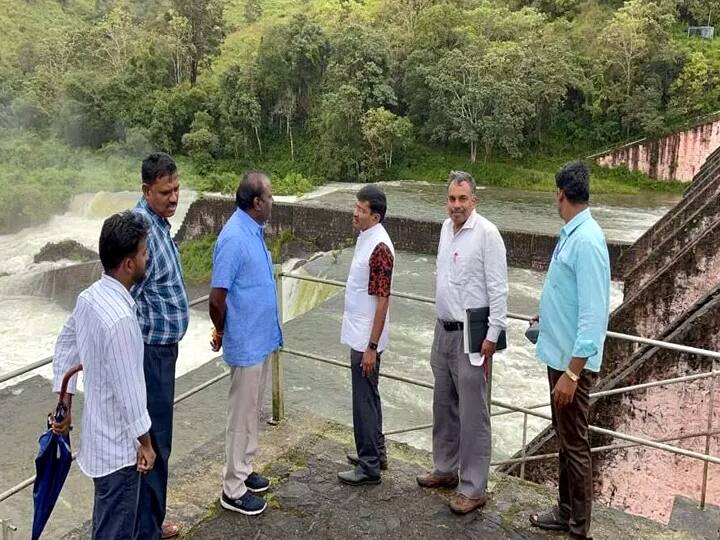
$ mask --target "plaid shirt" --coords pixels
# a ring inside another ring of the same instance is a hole
[[[139,321],[145,343],[151,345],[164,345],[178,343],[185,334],[188,324],[188,303],[178,249],[170,234],[170,224],[168,220],[155,213],[149,206],[146,200],[143,196],[134,210],[148,219],[150,230],[147,238],[148,260],[144,279],[132,287],[131,293],[137,304]]]

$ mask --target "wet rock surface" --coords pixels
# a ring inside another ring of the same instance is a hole
[[[34,263],[45,262],[53,262],[61,260],[69,260],[79,262],[84,262],[95,261],[99,259],[99,255],[94,251],[73,240],[65,240],[57,243],[47,243],[34,258]]]

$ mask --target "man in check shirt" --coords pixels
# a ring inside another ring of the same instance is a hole
[[[476,212],[475,181],[469,173],[453,170],[449,175],[447,207],[449,217],[442,226],[437,258],[436,308],[437,318],[431,356],[431,365],[434,377],[433,414],[433,471],[417,477],[418,485],[429,488],[458,486],[458,492],[450,503],[451,511],[464,515],[485,505],[491,454],[491,426],[487,395],[487,368],[494,355],[498,338],[506,323],[508,284],[505,246],[496,226]],[[468,355],[464,353],[463,331],[466,309],[490,306],[488,333],[481,347],[482,366],[471,365]]]
[[[143,540],[157,540],[179,536],[180,530],[176,524],[165,523],[169,458],[171,453],[176,362],[178,357],[178,344],[184,335],[188,325],[188,303],[178,249],[171,235],[169,219],[174,215],[178,205],[180,185],[176,164],[169,154],[160,152],[150,154],[143,160],[141,171],[143,195],[134,210],[146,218],[150,227],[147,240],[148,260],[146,275],[132,288],[131,293],[138,305],[138,315],[144,343],[144,365],[149,413],[152,421],[151,440],[157,455],[156,468],[142,479],[138,508],[139,537]]]
[[[75,309],[61,331],[56,344],[53,366],[55,392],[59,392],[65,373],[78,364],[83,364],[85,401],[79,452],[77,462],[82,471],[94,480],[95,494],[92,524],[92,539],[133,540],[136,523],[137,499],[140,487],[140,473],[146,473],[153,468],[156,457],[148,434],[151,422],[146,405],[146,394],[143,370],[143,341],[136,314],[136,305],[129,292],[130,287],[144,276],[147,256],[146,243],[147,226],[143,218],[131,211],[109,217],[102,227],[99,245],[99,254],[105,272],[100,279],[79,295]],[[55,433],[66,433],[70,427],[72,395],[77,391],[74,377],[70,382],[65,400],[68,412],[64,422],[52,425]]]

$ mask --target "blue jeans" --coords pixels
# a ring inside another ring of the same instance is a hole
[[[132,540],[136,522],[137,506],[140,484],[139,478],[140,474],[134,465],[121,469],[103,477],[93,479],[94,485],[94,504],[92,522],[92,540]]]
[[[175,370],[178,353],[178,345],[144,345],[144,370],[147,393],[147,408],[151,420],[150,437],[156,456],[154,467],[149,473],[141,477],[138,504],[136,538],[140,540],[160,540],[162,533],[162,526],[166,512],[168,465],[171,451],[173,422],[173,406],[175,387]]]

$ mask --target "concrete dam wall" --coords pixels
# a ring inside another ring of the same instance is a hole
[[[599,164],[608,167],[625,166],[632,171],[640,171],[657,180],[676,180],[690,183],[698,173],[701,167],[711,153],[720,147],[720,120],[717,116],[712,119],[704,121],[684,130],[676,132],[655,140],[640,140],[591,157]]]
[[[324,251],[354,244],[354,236],[351,226],[351,212],[296,204],[274,203],[272,217],[267,229],[268,235],[274,235],[286,230],[299,238],[311,241]],[[509,266],[544,272],[547,268],[558,237],[551,235],[508,230],[500,231],[506,246]],[[436,255],[441,222],[389,216],[384,223],[397,249],[418,253]],[[218,232],[235,210],[234,200],[221,198],[206,198],[194,202],[188,211],[186,218],[176,237],[179,242]],[[624,270],[623,255],[630,243],[612,242],[608,245],[614,279],[622,279]]]

